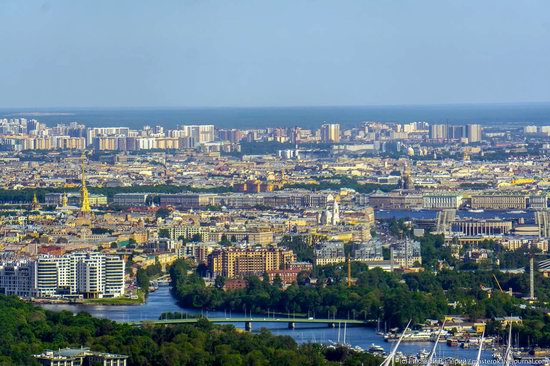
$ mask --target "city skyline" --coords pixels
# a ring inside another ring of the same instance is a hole
[[[353,366],[493,364],[505,366],[548,364],[550,353],[550,72],[550,1],[518,2],[514,0],[429,0],[276,0],[192,0],[138,1],[0,0],[0,245],[0,364],[5,365],[214,366],[222,365]]]
[[[545,16],[550,6],[546,1],[533,1],[527,6],[508,1],[482,3],[471,1],[456,3],[447,1],[409,2],[372,2],[352,1],[341,4],[324,1],[281,2],[257,4],[247,1],[227,3],[187,2],[164,2],[162,7],[139,2],[93,3],[7,1],[0,4],[0,34],[4,34],[0,70],[3,87],[0,91],[1,107],[150,107],[172,106],[181,107],[328,106],[543,102],[550,101],[547,40],[550,35],[550,28]]]

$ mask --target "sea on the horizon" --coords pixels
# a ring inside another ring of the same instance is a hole
[[[455,124],[478,123],[486,126],[521,125],[531,124],[536,125],[550,124],[550,102],[546,103],[476,104],[438,105],[427,106],[373,106],[305,107],[257,107],[181,108],[8,108],[0,109],[0,118],[34,118],[52,127],[58,123],[79,122],[91,127],[123,126],[138,129],[145,125],[160,125],[166,128],[173,128],[181,124],[213,124],[220,128],[239,128],[292,127],[297,126],[310,129],[318,128],[322,123],[339,123],[344,127],[354,127],[365,121],[396,122],[405,123],[419,121]]]

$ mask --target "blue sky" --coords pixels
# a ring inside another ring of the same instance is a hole
[[[281,0],[233,1],[229,0],[129,1],[121,0],[67,1],[1,0],[0,5],[0,107],[235,106],[306,106],[473,103],[550,101],[550,0],[473,0]]]

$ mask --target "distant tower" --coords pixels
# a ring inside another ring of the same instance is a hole
[[[339,210],[339,206],[337,201],[335,200],[333,203],[332,210],[331,221],[331,225],[337,225],[340,221]]]
[[[81,191],[80,189],[81,197],[81,207],[80,211],[82,215],[89,215],[91,212],[91,208],[89,200],[89,194],[86,186],[85,169],[85,160],[86,162],[85,152],[83,152],[81,160],[82,160],[81,169]]]
[[[64,207],[64,208],[68,206],[68,197],[66,192],[65,192],[62,197],[62,207]]]
[[[327,208],[326,208],[319,213],[321,214],[318,214],[318,223],[322,225],[329,225],[332,221],[332,211],[331,211]]]
[[[411,175],[411,171],[409,165],[407,165],[402,175],[402,188],[406,190],[414,190],[415,188],[414,186],[414,182]]]
[[[32,210],[40,210],[41,208],[41,206],[37,198],[36,192],[34,192],[33,200],[31,206]]]

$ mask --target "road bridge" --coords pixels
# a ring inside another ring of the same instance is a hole
[[[201,317],[197,318],[171,319],[153,320],[149,320],[126,322],[128,324],[135,326],[141,326],[149,324],[154,325],[194,324],[202,319],[205,319],[212,323],[222,324],[225,323],[245,323],[245,329],[251,332],[253,323],[286,323],[289,329],[294,329],[297,324],[325,324],[329,327],[343,326],[348,325],[362,326],[366,324],[364,321],[351,319],[333,319],[311,318],[261,318],[239,317],[214,317],[210,318],[206,317]]]

